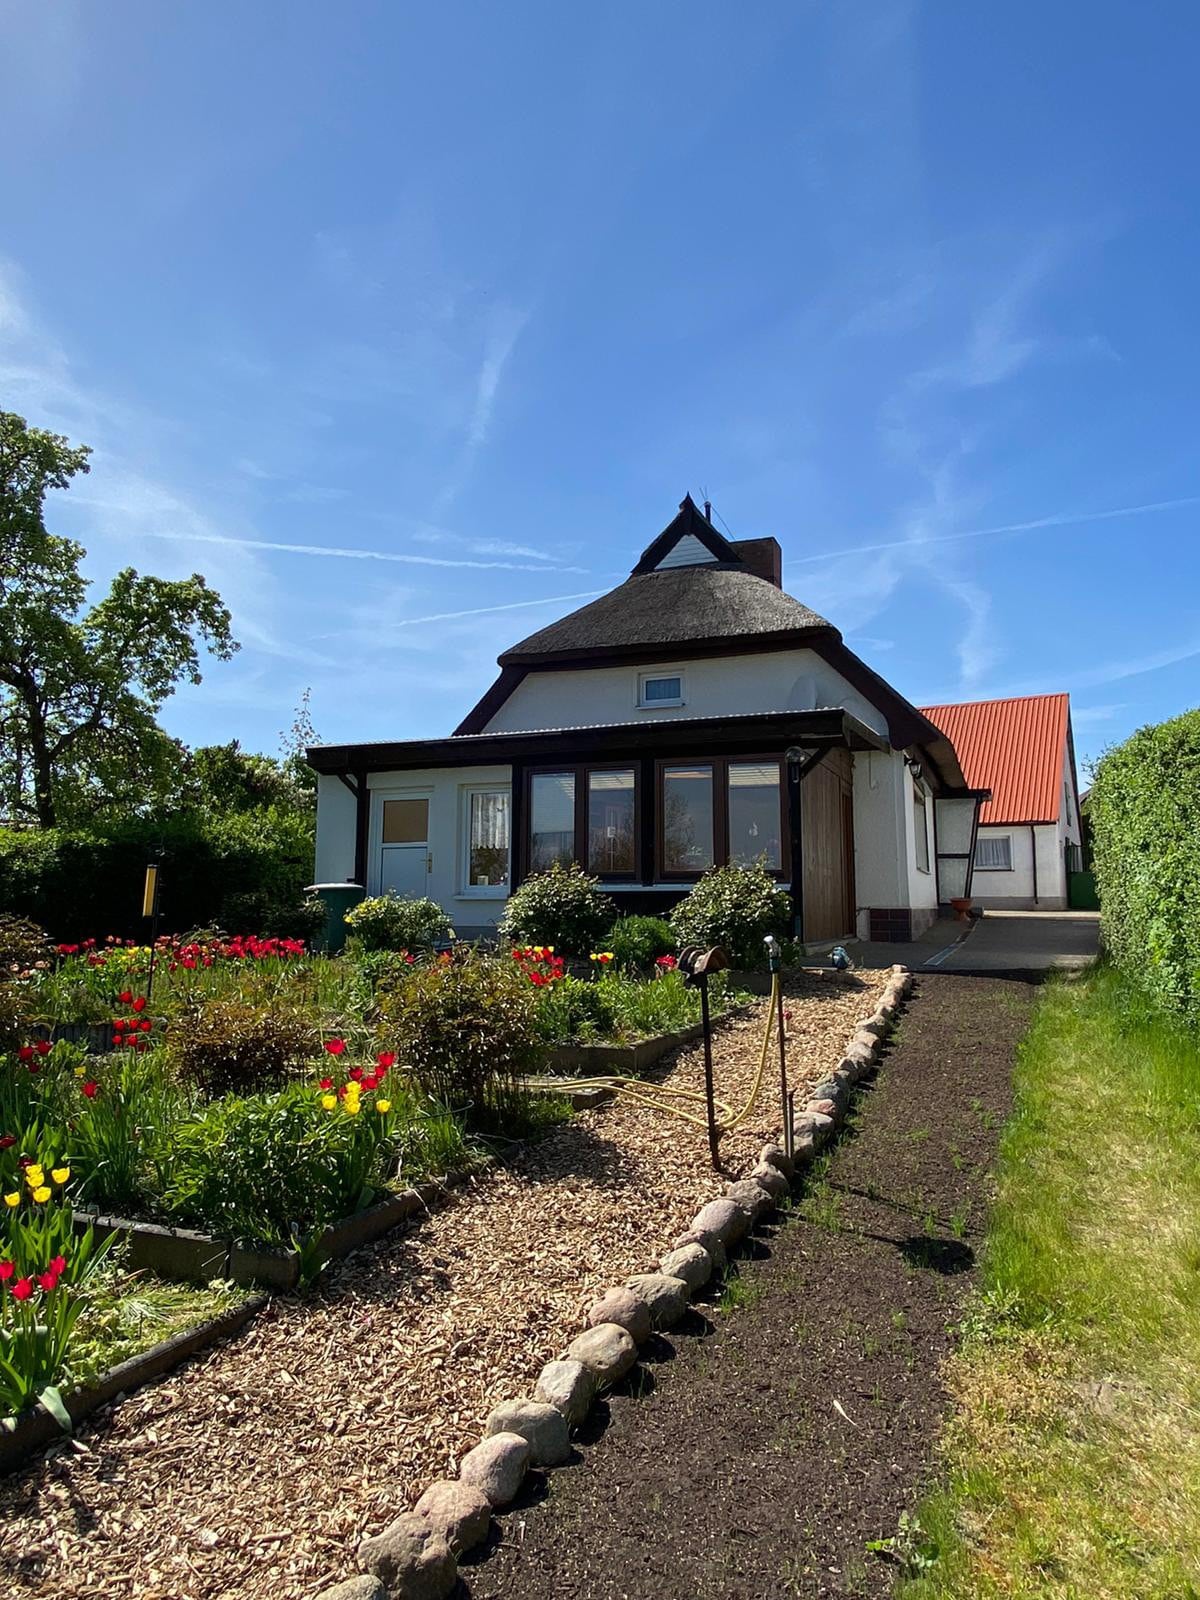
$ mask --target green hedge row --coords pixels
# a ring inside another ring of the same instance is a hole
[[[161,927],[173,933],[215,924],[234,932],[310,935],[312,919],[301,905],[303,887],[312,880],[313,834],[311,818],[274,806],[207,820],[188,812],[163,819],[135,818],[92,830],[0,831],[0,909],[30,917],[58,939],[74,941],[88,937],[145,937],[149,926],[141,917],[144,868],[152,857],[161,858]]]
[[[1117,965],[1163,1005],[1200,1021],[1200,709],[1158,725],[1146,727],[1104,756],[1097,769],[1089,805],[1105,947]]]

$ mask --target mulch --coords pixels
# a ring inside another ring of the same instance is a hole
[[[460,1594],[478,1600],[642,1600],[764,1600],[790,1596],[867,1599],[890,1594],[897,1574],[894,1558],[867,1545],[890,1537],[929,1483],[935,1439],[949,1400],[938,1374],[976,1266],[998,1133],[1008,1110],[1014,1050],[1028,1022],[1036,991],[1028,982],[929,974],[918,978],[916,999],[829,1168],[829,1179],[741,1265],[736,1307],[699,1306],[688,1324],[665,1338],[585,1436],[574,1466],[557,1472],[500,1520],[490,1544],[461,1566]]]
[[[355,1569],[354,1547],[412,1503],[432,1479],[453,1472],[495,1403],[529,1392],[538,1370],[580,1330],[586,1306],[606,1288],[650,1267],[725,1180],[711,1171],[704,1131],[641,1106],[620,1103],[576,1116],[511,1162],[458,1189],[413,1232],[389,1236],[334,1268],[322,1294],[310,1300],[276,1300],[245,1335],[110,1408],[39,1463],[0,1481],[0,1595],[23,1600],[303,1600]],[[885,975],[869,972],[799,978],[790,991],[792,1076],[801,1094],[834,1067],[857,1020],[873,1011]],[[763,1002],[719,1028],[715,1051],[718,1093],[735,1107],[745,1103],[758,1061]],[[770,1074],[752,1117],[721,1144],[728,1176],[743,1172],[780,1128],[776,1081]],[[655,1073],[694,1089],[702,1083],[702,1051],[689,1047]]]

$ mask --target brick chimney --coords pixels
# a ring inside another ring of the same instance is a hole
[[[782,552],[778,541],[773,537],[729,541],[732,547],[747,569],[753,574],[767,581],[782,590]]]

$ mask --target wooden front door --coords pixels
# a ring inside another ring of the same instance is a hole
[[[814,941],[849,936],[854,932],[855,915],[852,759],[846,750],[831,751],[803,780],[801,818],[804,908],[804,939]]]

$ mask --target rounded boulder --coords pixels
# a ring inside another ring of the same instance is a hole
[[[585,1418],[591,1406],[598,1383],[596,1375],[576,1359],[564,1359],[550,1361],[543,1367],[534,1390],[534,1400],[555,1406],[563,1415],[570,1427],[577,1427]]]
[[[457,1560],[445,1538],[425,1519],[411,1512],[399,1516],[379,1534],[363,1540],[358,1549],[358,1556],[368,1572],[381,1582],[387,1594],[397,1600],[444,1600],[457,1583]]]
[[[530,1463],[531,1455],[530,1445],[524,1437],[512,1432],[500,1432],[484,1439],[463,1457],[459,1469],[461,1481],[477,1488],[487,1497],[493,1508],[500,1508],[512,1502],[518,1494]]]
[[[651,1333],[651,1322],[649,1312],[644,1301],[627,1288],[618,1286],[607,1291],[590,1308],[585,1319],[590,1327],[594,1327],[606,1324],[614,1324],[625,1329],[637,1344],[643,1342]]]
[[[628,1280],[627,1287],[647,1304],[653,1328],[659,1329],[671,1326],[682,1318],[687,1311],[690,1297],[687,1282],[661,1273],[637,1274]]]
[[[615,1324],[601,1324],[590,1328],[576,1337],[567,1348],[565,1359],[578,1362],[592,1373],[601,1384],[617,1383],[633,1366],[638,1358],[636,1344],[625,1328]]]
[[[492,1411],[485,1424],[485,1434],[516,1433],[529,1443],[532,1464],[542,1467],[558,1466],[570,1456],[571,1450],[566,1419],[555,1406],[543,1402],[520,1399],[503,1403]]]
[[[659,1265],[665,1275],[682,1280],[692,1293],[697,1292],[711,1278],[713,1271],[713,1260],[711,1254],[700,1243],[690,1242],[672,1250],[662,1257]]]
[[[422,1517],[440,1533],[457,1557],[481,1543],[486,1537],[491,1517],[492,1506],[489,1498],[479,1487],[463,1481],[441,1480],[429,1486],[413,1508],[415,1515]]]

